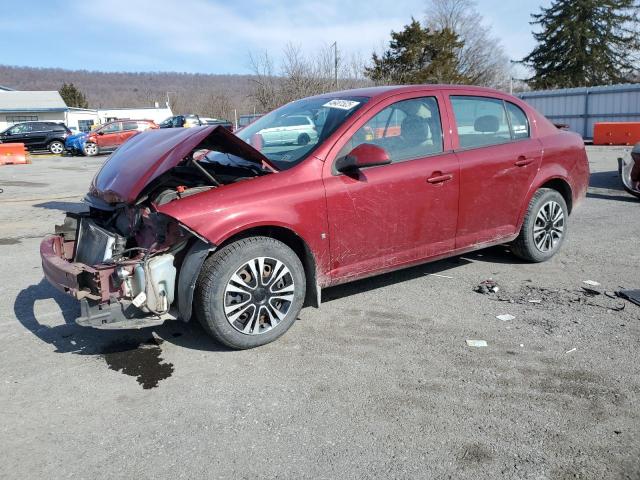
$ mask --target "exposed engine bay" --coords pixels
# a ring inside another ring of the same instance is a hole
[[[140,327],[178,317],[178,313],[170,311],[176,303],[178,279],[182,263],[196,242],[202,245],[205,241],[170,217],[159,212],[156,207],[230,184],[271,173],[269,169],[231,154],[195,148],[180,162],[155,178],[146,185],[133,203],[111,203],[89,193],[84,200],[90,210],[78,214],[68,213],[62,225],[56,226],[55,235],[50,237],[51,252],[46,251],[48,243],[40,245],[45,275],[81,301],[82,316],[75,321],[82,325],[106,328],[118,328],[119,323],[126,323],[126,329],[135,326],[130,320],[138,321]],[[205,253],[215,247],[209,245],[206,249],[200,248],[197,252],[204,262]],[[47,263],[44,258],[59,257]],[[184,284],[195,285],[195,278]],[[60,259],[68,265],[60,264]]]

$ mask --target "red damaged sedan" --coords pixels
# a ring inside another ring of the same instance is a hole
[[[559,130],[520,99],[486,88],[425,85],[351,90],[302,99],[275,110],[233,135],[221,126],[152,130],[137,135],[116,151],[96,174],[86,198],[88,212],[67,215],[64,223],[40,243],[44,275],[53,285],[77,298],[81,304],[80,325],[102,328],[136,328],[158,324],[168,319],[190,320],[195,316],[215,339],[232,348],[250,348],[269,343],[288,331],[304,304],[319,306],[321,288],[502,243],[510,243],[514,254],[533,263],[547,260],[557,252],[567,235],[568,217],[586,193],[589,173],[583,142],[577,134]]]

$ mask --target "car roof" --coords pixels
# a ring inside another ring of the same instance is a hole
[[[413,85],[404,85],[386,86],[368,87],[339,91],[318,95],[317,98],[328,97],[337,97],[342,95],[347,96],[359,96],[373,98],[383,98],[400,93],[422,91],[429,92],[445,90],[458,90],[473,91],[503,95],[506,93],[491,88],[467,85],[433,84],[415,84]]]

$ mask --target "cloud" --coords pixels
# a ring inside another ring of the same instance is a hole
[[[179,2],[167,0],[143,0],[135,3],[135,9],[127,0],[110,0],[108,9],[97,9],[89,2],[79,1],[74,10],[92,25],[100,25],[102,31],[110,30],[114,39],[124,36],[136,41],[126,42],[130,50],[147,51],[150,58],[157,58],[159,63],[166,63],[161,59],[168,54],[178,59],[177,71],[203,64],[207,70],[212,69],[223,71],[225,61],[231,68],[246,67],[249,52],[268,51],[277,58],[283,47],[290,42],[310,51],[336,42],[344,53],[363,52],[367,55],[383,41],[387,40],[391,29],[398,29],[409,20],[411,14],[409,6],[422,2],[408,2],[405,12],[387,11],[382,15],[379,8],[363,7],[362,2],[277,2],[256,1],[250,2],[214,2],[202,0],[183,0]]]

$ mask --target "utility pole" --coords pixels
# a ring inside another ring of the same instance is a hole
[[[331,45],[334,49],[334,80],[336,91],[338,88],[338,58],[337,41],[336,41]]]

